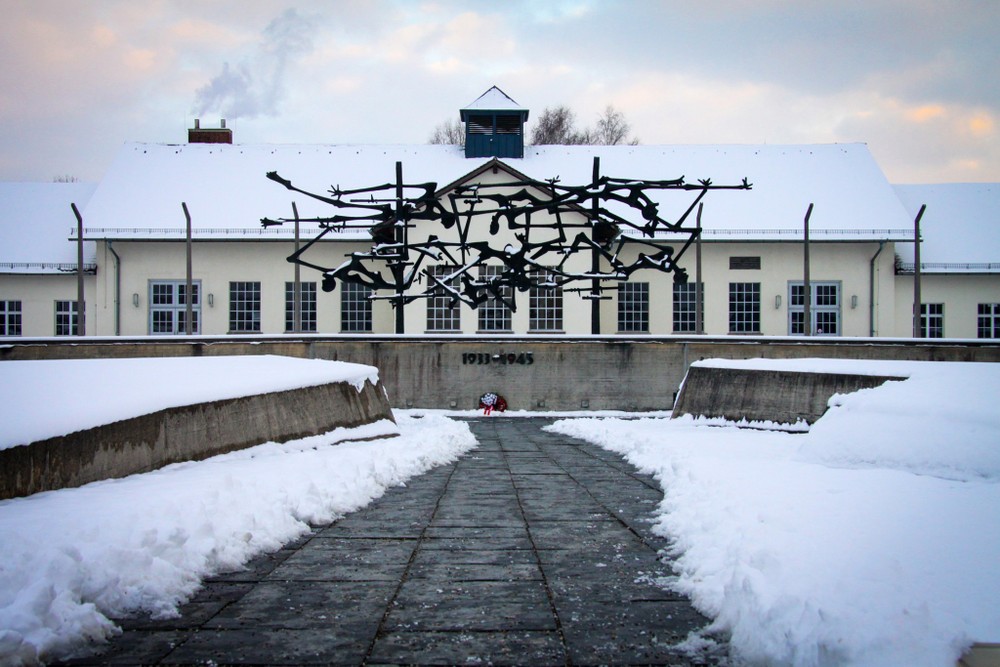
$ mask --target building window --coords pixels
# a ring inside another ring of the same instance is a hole
[[[22,306],[20,300],[8,300],[6,301],[0,301],[0,336],[20,336],[22,333]]]
[[[546,331],[561,331],[563,327],[563,289],[555,284],[556,273],[543,269],[533,269],[530,275],[532,281],[536,286],[532,286],[529,291],[529,330],[537,332]]]
[[[618,285],[618,332],[649,332],[649,282],[626,282]]]
[[[499,296],[492,292],[487,292],[490,296],[478,308],[478,330],[482,332],[510,332],[512,328],[512,320],[511,309],[507,304],[512,303],[513,291],[510,285],[500,285],[499,290]],[[487,284],[502,273],[502,266],[480,265],[479,270],[479,279],[481,283]]]
[[[340,283],[341,293],[341,331],[346,332],[371,332],[373,324],[372,313],[372,299],[373,291],[367,285],[345,281]]]
[[[978,338],[1000,338],[1000,303],[980,303],[978,309],[977,334]]]
[[[78,335],[78,301],[56,301],[55,306],[55,336],[63,336]]]
[[[696,320],[697,312],[697,283],[690,282],[686,283],[673,283],[673,333],[698,333],[698,328]]]
[[[921,304],[920,319],[920,329],[923,338],[943,338],[944,326],[944,303],[927,303]]]
[[[810,286],[812,294],[810,305],[810,312],[812,323],[812,332],[816,335],[841,335],[840,323],[841,315],[841,287],[839,282],[811,282]],[[789,283],[789,335],[804,335],[805,300],[804,295],[804,282]]]
[[[229,283],[229,332],[234,333],[261,332],[261,282],[247,282],[235,281]]]
[[[460,331],[460,304],[457,298],[457,294],[460,289],[460,278],[454,274],[457,268],[446,266],[431,266],[427,271],[432,288],[431,295],[427,300],[427,332]]]
[[[760,283],[729,283],[729,333],[760,333]]]
[[[186,312],[187,308],[186,291],[186,281],[169,280],[151,281],[149,285],[149,334],[186,334]],[[200,313],[201,309],[200,292],[200,281],[192,281],[192,333],[200,333]]]
[[[300,332],[317,332],[317,282],[300,282]],[[285,282],[285,332],[294,332],[294,310],[295,282]]]

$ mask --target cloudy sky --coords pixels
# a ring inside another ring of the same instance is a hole
[[[320,2],[257,0],[0,0],[0,180],[100,179],[124,141],[183,143],[195,117],[211,128],[225,117],[238,143],[425,143],[433,129],[494,84],[532,112],[527,126],[544,108],[564,104],[573,109],[581,126],[592,125],[607,104],[623,111],[641,143],[867,143],[892,183],[1000,181],[1000,46],[1000,2],[993,0],[733,0],[718,1],[586,0],[461,1],[371,0]]]

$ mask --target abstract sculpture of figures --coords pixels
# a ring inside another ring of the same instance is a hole
[[[709,179],[687,184],[683,178],[657,181],[606,177],[599,174],[599,159],[595,157],[593,181],[589,184],[568,186],[556,179],[538,181],[526,178],[491,184],[460,185],[444,193],[438,193],[436,183],[407,184],[402,181],[402,165],[396,162],[396,182],[348,191],[333,186],[325,196],[299,189],[272,171],[266,176],[290,190],[329,204],[343,213],[301,221],[318,223],[321,233],[288,258],[290,262],[322,271],[324,292],[334,290],[337,280],[359,283],[377,291],[390,292],[372,297],[392,300],[400,323],[402,306],[417,299],[446,296],[475,308],[490,299],[497,299],[514,311],[513,290],[570,285],[568,291],[584,292],[587,298],[599,299],[603,290],[614,289],[641,268],[674,273],[677,282],[686,282],[687,275],[676,263],[698,234],[698,228],[684,223],[710,189],[751,189],[746,179],[736,185],[714,185]],[[368,228],[374,241],[370,251],[350,254],[347,262],[335,267],[319,265],[304,258],[311,247],[332,231]],[[693,201],[675,222],[660,218],[657,204],[647,193],[670,190],[695,193]],[[469,234],[474,222],[488,221],[489,237],[472,240]],[[430,226],[426,240],[411,242],[410,231],[418,221]],[[572,269],[571,259],[585,251],[591,255],[590,270]],[[454,268],[445,275],[423,268],[428,260]],[[499,247],[490,243],[503,229],[516,240]],[[292,218],[261,219],[264,227],[291,222]],[[638,247],[632,260],[625,260],[623,250]],[[486,273],[477,269],[485,264],[496,268]]]

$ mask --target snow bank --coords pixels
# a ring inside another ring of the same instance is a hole
[[[671,539],[676,571],[672,587],[691,596],[696,606],[714,619],[713,629],[730,634],[734,655],[768,665],[952,665],[971,642],[1000,640],[1000,569],[996,565],[1000,547],[1000,478],[996,451],[1000,446],[1000,425],[991,402],[997,395],[1000,365],[929,363],[908,365],[909,380],[832,399],[832,409],[804,435],[745,430],[686,419],[557,421],[552,430],[586,439],[625,455],[632,463],[657,476],[664,491],[656,528]]]
[[[5,361],[0,366],[0,447],[7,448],[159,411],[168,408],[338,382],[348,382],[360,390],[366,381],[378,384],[378,371],[375,367],[343,362],[261,355],[179,358],[163,358]]]
[[[996,408],[1000,393],[1000,365],[984,363],[923,363],[913,364],[907,381],[887,383],[881,387],[833,397],[826,415],[814,424],[801,452],[802,459],[833,466],[887,468],[963,481],[984,480],[1000,481],[1000,411]]]
[[[167,617],[197,589],[204,576],[238,567],[257,554],[277,548],[309,530],[309,523],[325,523],[366,505],[390,487],[456,457],[476,445],[467,425],[434,415],[415,419],[401,414],[398,427],[389,421],[280,444],[271,443],[198,462],[179,463],[151,473],[0,502],[0,664],[28,664],[60,655],[87,640],[99,640],[117,632],[109,618],[140,610]],[[368,442],[336,442],[399,432],[399,437]]]

